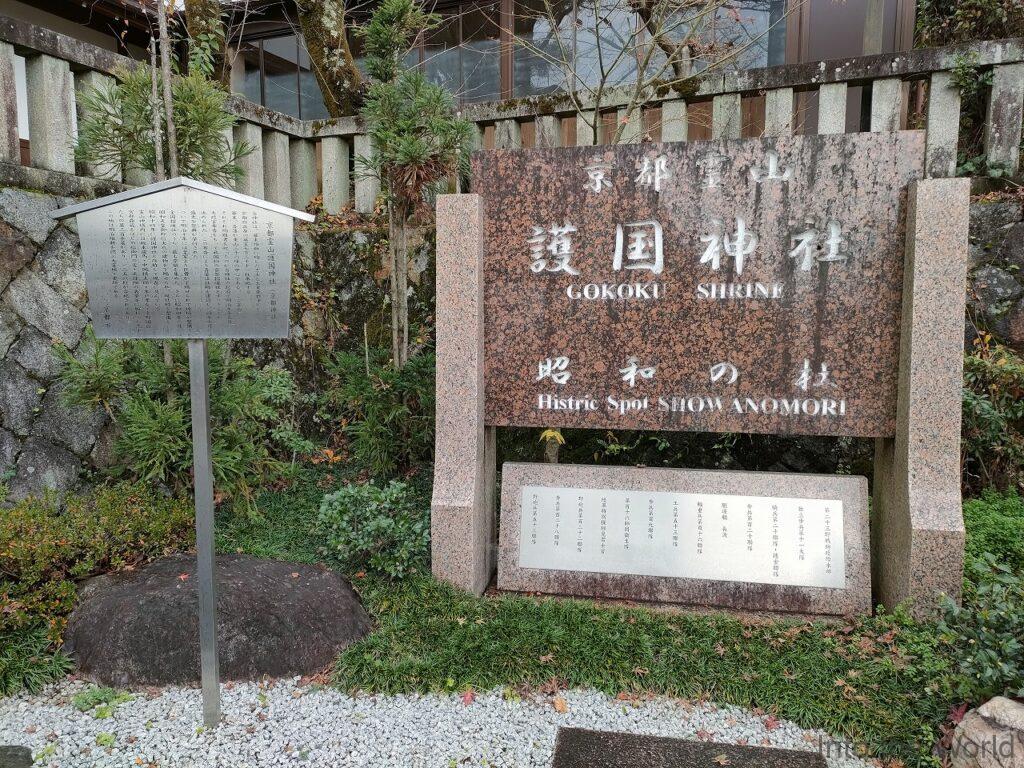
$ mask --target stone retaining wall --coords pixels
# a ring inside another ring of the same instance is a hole
[[[10,501],[48,487],[62,492],[78,485],[83,467],[104,465],[110,459],[109,440],[103,437],[109,421],[102,409],[71,408],[63,402],[60,385],[54,382],[62,364],[52,348],[57,341],[73,351],[78,350],[87,322],[86,293],[78,240],[74,230],[49,218],[52,211],[72,200],[7,187],[0,190],[0,474],[8,483]]]
[[[977,202],[971,205],[970,246],[971,278],[969,282],[968,311],[968,344],[972,341],[975,329],[987,330],[1019,351],[1024,351],[1024,215],[1021,201],[1011,202]]]
[[[72,198],[0,186],[0,482],[9,484],[9,502],[49,487],[63,493],[84,483],[90,470],[108,465],[112,460],[113,427],[104,410],[69,407],[63,402],[57,376],[63,366],[52,347],[58,341],[77,354],[88,320],[84,279],[74,221],[59,224],[50,218],[50,212],[70,202]],[[975,202],[971,209],[971,274],[966,340],[971,343],[978,328],[987,329],[1019,350],[1024,350],[1024,217],[1020,202]],[[358,233],[330,234],[320,241],[332,262],[348,261],[348,267],[333,273],[347,308],[339,313],[361,345],[363,321],[380,306],[381,290],[368,273],[364,260],[369,249],[365,235]],[[307,307],[293,306],[295,323],[292,342],[299,347],[325,342],[325,318]],[[296,261],[300,273],[315,247],[307,234],[298,237]],[[293,367],[279,349],[249,349],[264,361],[279,359]],[[424,248],[415,261],[422,270],[430,260]]]

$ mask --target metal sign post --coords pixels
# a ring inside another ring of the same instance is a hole
[[[209,403],[208,338],[288,338],[293,221],[314,221],[313,215],[186,178],[176,178],[63,208],[51,214],[56,220],[76,216],[92,319],[97,338],[187,339],[189,354],[195,497],[201,676],[204,726],[211,728],[219,724],[220,712],[217,642],[213,483]]]
[[[207,343],[205,339],[190,339],[188,343],[192,422],[198,591],[199,598],[200,650],[204,726],[214,728],[220,720],[219,679],[219,664],[217,651],[213,484],[209,419],[209,388]]]

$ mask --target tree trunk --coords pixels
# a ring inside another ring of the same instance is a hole
[[[345,0],[297,0],[298,20],[311,62],[311,67],[321,89],[327,110],[332,118],[356,114],[363,93],[363,78],[356,65],[348,42]]]
[[[166,178],[163,153],[163,146],[161,120],[160,116],[161,104],[159,93],[159,76],[157,64],[157,41],[151,37],[150,44],[150,68],[151,80],[150,103],[152,115],[152,124],[154,148],[154,175],[155,181],[164,181]]]
[[[222,0],[184,0],[184,5],[187,29],[190,40],[190,46],[195,46],[197,41],[201,39],[213,47],[213,69],[212,78],[220,83],[226,89],[230,89],[230,68],[225,45],[225,27],[223,17]]]
[[[168,171],[171,178],[179,177],[179,171],[176,140],[176,132],[173,113],[171,58],[172,54],[167,23],[167,8],[162,0],[158,0],[158,15],[160,46],[161,69],[163,81],[163,95],[165,114],[168,149]]]
[[[408,210],[403,206],[400,210],[401,215],[398,222],[399,238],[396,260],[398,271],[397,289],[399,297],[400,337],[400,357],[402,368],[408,362],[409,348],[408,290],[408,269],[409,265],[408,242]]]
[[[401,320],[398,281],[398,256],[399,224],[398,219],[399,213],[394,202],[388,202],[388,213],[389,239],[388,245],[389,293],[391,307],[392,360],[395,368],[400,370],[403,366],[401,347]]]

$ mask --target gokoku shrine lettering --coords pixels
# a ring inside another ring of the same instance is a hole
[[[687,144],[637,145],[476,154],[473,178],[486,189],[484,277],[486,420],[496,425],[628,428],[877,436],[894,434],[906,191],[908,183],[923,176],[924,142],[920,132]],[[874,158],[892,157],[883,167]]]

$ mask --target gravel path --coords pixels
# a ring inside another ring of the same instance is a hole
[[[593,691],[564,691],[561,702],[542,696],[532,700],[504,699],[499,691],[479,695],[469,704],[460,696],[348,696],[331,689],[303,688],[294,680],[265,685],[249,684],[226,686],[222,696],[225,721],[214,733],[202,730],[198,690],[173,688],[134,694],[134,700],[118,705],[111,716],[97,718],[93,712],[80,712],[70,703],[74,694],[88,688],[78,681],[52,686],[36,697],[22,696],[0,700],[0,743],[30,746],[39,766],[95,768],[154,766],[158,768],[260,768],[271,766],[450,768],[481,766],[508,768],[549,767],[558,726],[571,726],[812,750],[829,736],[742,709],[658,698],[637,702],[619,701]],[[846,756],[829,758],[830,768],[863,768],[869,764]]]

